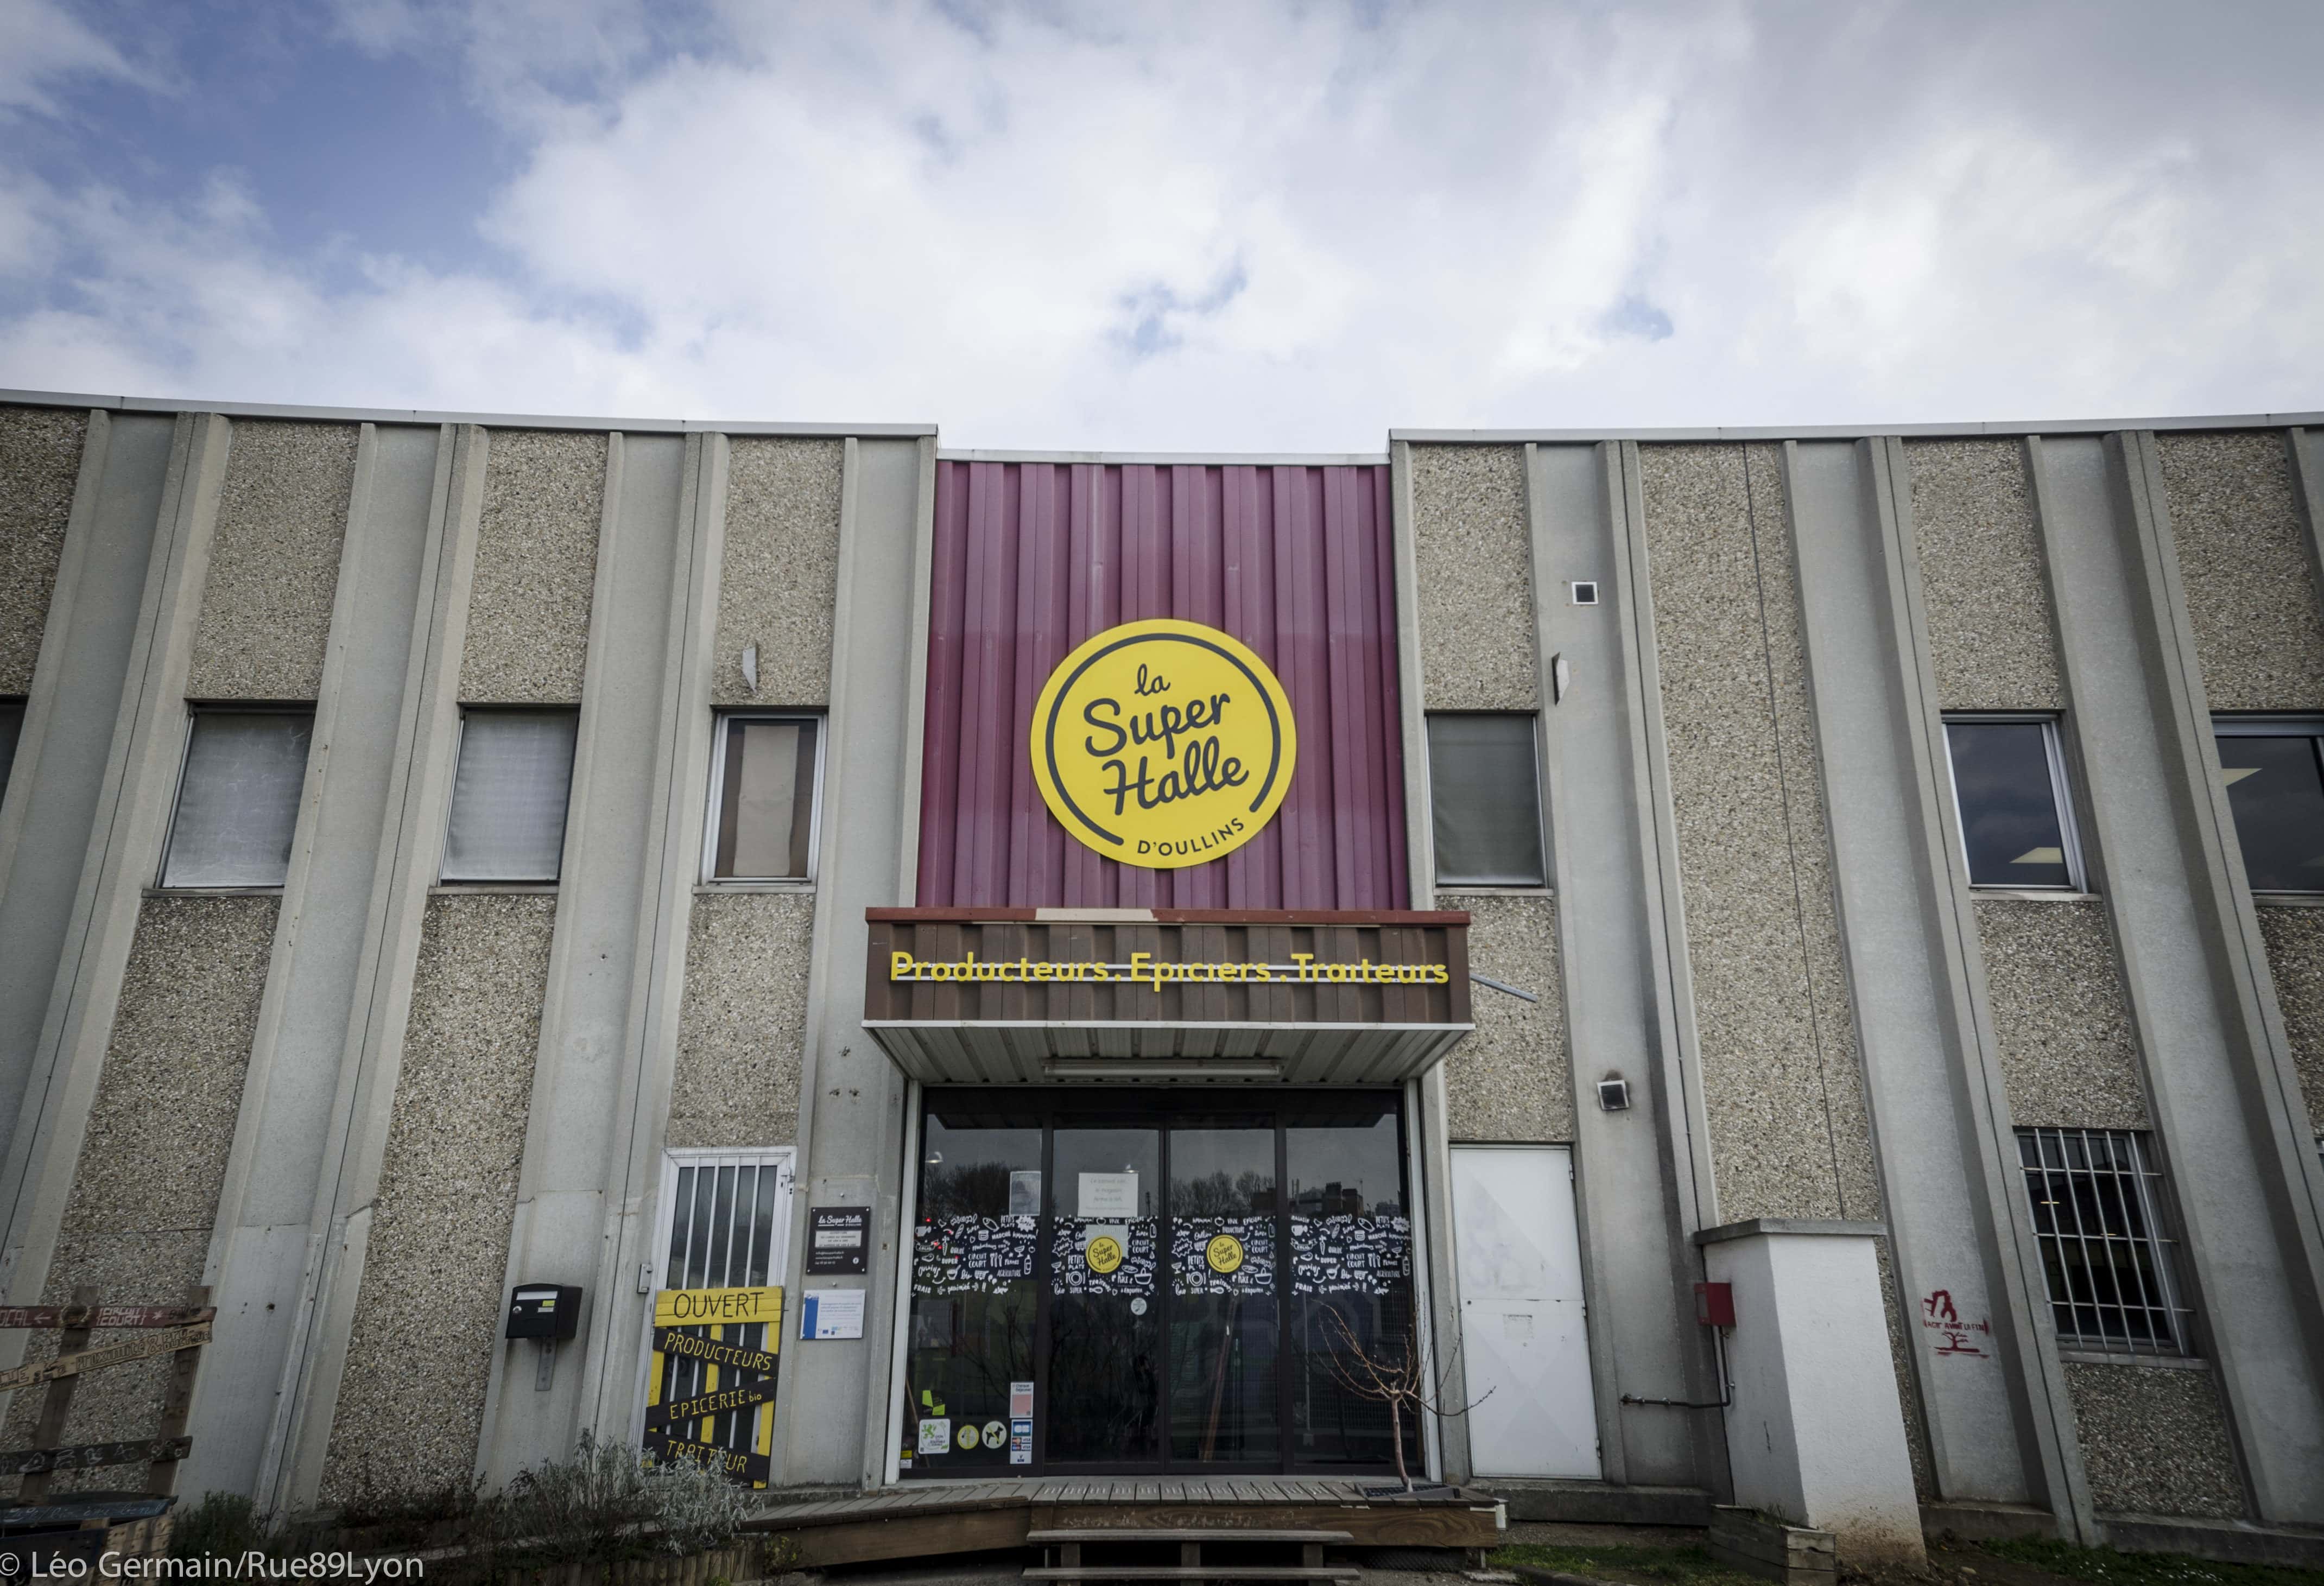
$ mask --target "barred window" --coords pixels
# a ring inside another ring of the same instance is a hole
[[[2016,1132],[2059,1342],[2069,1348],[2156,1354],[2189,1354],[2187,1310],[2181,1301],[2162,1209],[2165,1189],[2144,1134],[2125,1130],[2032,1129]]]

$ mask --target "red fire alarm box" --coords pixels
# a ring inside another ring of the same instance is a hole
[[[1694,1285],[1698,1323],[1705,1326],[1733,1327],[1736,1322],[1731,1284],[1724,1282],[1699,1282]]]

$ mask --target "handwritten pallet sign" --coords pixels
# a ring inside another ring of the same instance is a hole
[[[146,1499],[158,1516],[172,1503],[180,1464],[191,1452],[187,1427],[202,1350],[211,1342],[216,1312],[208,1287],[196,1286],[183,1306],[104,1306],[96,1289],[83,1286],[62,1306],[0,1307],[0,1328],[58,1329],[59,1351],[52,1360],[0,1372],[0,1391],[45,1382],[47,1389],[30,1450],[0,1454],[0,1474],[23,1474],[15,1508],[5,1511],[9,1526],[48,1524],[51,1509],[69,1519],[76,1505],[46,1504],[54,1471],[126,1464],[147,1464]],[[164,1355],[173,1356],[158,1434],[150,1438],[60,1447],[74,1392],[79,1379],[88,1372]],[[96,1329],[128,1329],[143,1334],[92,1349],[88,1344]],[[96,1511],[83,1508],[80,1520],[87,1525]],[[149,1545],[163,1545],[158,1532],[147,1539]]]
[[[172,1439],[146,1439],[88,1444],[65,1448],[0,1453],[0,1475],[23,1474],[75,1469],[90,1469],[163,1460],[183,1460],[190,1452],[190,1436]]]
[[[114,1306],[45,1305],[42,1306],[0,1306],[0,1329],[44,1330],[64,1328],[115,1330],[182,1326],[214,1320],[215,1306]]]
[[[202,1346],[211,1341],[211,1324],[206,1323],[58,1357],[51,1360],[0,1372],[0,1388],[10,1388],[73,1376],[88,1371]]]

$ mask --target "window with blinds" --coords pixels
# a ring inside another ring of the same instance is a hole
[[[558,881],[577,730],[577,712],[571,709],[534,710],[470,708],[464,711],[441,877],[446,882],[553,882]]]
[[[1547,883],[1534,715],[1512,713],[1438,713],[1428,715],[1427,726],[1436,884],[1440,886],[1543,887]]]
[[[312,733],[312,710],[255,710],[198,707],[192,712],[187,751],[161,872],[161,886],[174,889],[281,887],[287,879]]]

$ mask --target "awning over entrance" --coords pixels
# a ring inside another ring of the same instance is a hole
[[[1424,1074],[1471,1028],[1466,946],[1469,915],[1456,911],[1236,911],[1185,909],[871,908],[864,1025],[907,1074],[927,1083],[1041,1083],[1163,1080],[1240,1083],[1384,1083]]]

